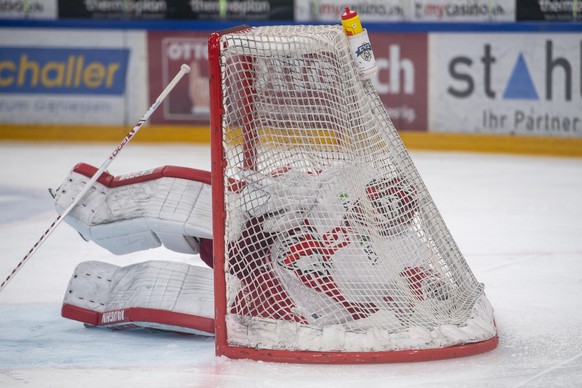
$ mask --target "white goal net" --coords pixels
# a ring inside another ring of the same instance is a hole
[[[373,362],[441,358],[481,352],[495,347],[497,338],[491,306],[453,239],[370,81],[360,80],[343,30],[338,26],[279,26],[241,29],[211,36],[209,46],[212,83],[213,181],[215,208],[215,261],[217,288],[217,353],[233,357],[314,362],[325,360],[332,362]]]

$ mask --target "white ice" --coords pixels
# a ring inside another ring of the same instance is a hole
[[[91,243],[84,242],[73,229],[62,223],[0,295],[0,387],[269,387],[368,388],[383,387],[582,387],[582,159],[458,153],[412,152],[413,158],[446,222],[477,278],[485,284],[488,297],[494,308],[501,343],[494,351],[466,358],[418,363],[344,366],[282,364],[228,359],[215,356],[213,338],[138,331],[116,332],[89,328],[60,316],[60,304],[70,276],[77,263],[88,260],[100,260],[122,265],[153,259],[176,260],[198,264],[200,259],[170,252],[162,248],[124,256],[115,256]],[[84,161],[99,167],[115,148],[116,144],[71,144],[0,142],[0,282],[6,277],[56,218],[47,187],[56,188],[75,163]],[[210,169],[210,147],[190,145],[148,145],[133,143],[127,146],[109,168],[116,175],[168,164]]]

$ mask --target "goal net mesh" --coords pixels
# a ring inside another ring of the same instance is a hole
[[[214,139],[221,151],[212,155],[222,166],[223,193],[224,218],[218,220],[225,255],[214,260],[223,260],[224,296],[226,303],[224,318],[227,346],[296,351],[338,352],[369,352],[440,348],[488,340],[496,336],[492,309],[443,220],[370,81],[360,81],[344,32],[337,26],[280,26],[251,28],[220,36],[218,63],[221,75],[214,86],[219,89],[221,122],[220,138]]]

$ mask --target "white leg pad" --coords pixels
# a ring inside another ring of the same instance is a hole
[[[71,278],[64,298],[62,312],[63,317],[83,322],[89,325],[107,327],[114,329],[146,328],[204,335],[214,335],[214,310],[213,271],[208,268],[189,265],[184,263],[161,261],[150,261],[123,267],[96,261],[89,261],[78,264]]]

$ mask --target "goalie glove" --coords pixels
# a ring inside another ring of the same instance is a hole
[[[233,212],[242,212],[240,224],[244,224],[251,217],[261,217],[263,221],[263,229],[270,233],[277,233],[293,229],[301,225],[307,215],[316,204],[322,183],[318,173],[310,173],[289,167],[275,171],[268,175],[249,170],[239,170],[238,175],[239,180],[232,182],[228,189],[229,194],[232,198]]]
[[[85,240],[92,241],[113,253],[119,255],[162,246],[177,252],[196,254],[200,252],[200,243],[202,239],[212,239],[212,211],[210,177],[210,172],[181,167],[165,166],[124,176],[115,177],[107,173],[103,174],[66,217],[65,221],[78,231]],[[96,167],[81,163],[74,167],[62,185],[53,193],[57,212],[61,214],[70,206],[89,179],[97,171]]]

